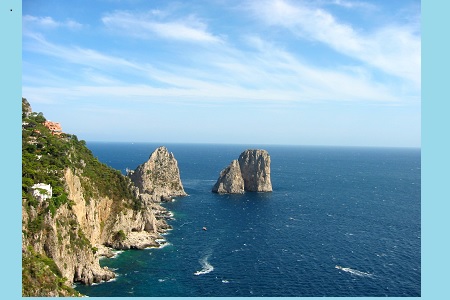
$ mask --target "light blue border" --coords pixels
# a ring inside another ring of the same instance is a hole
[[[2,260],[2,267],[0,278],[4,298],[13,299],[21,297],[21,171],[21,103],[17,100],[21,98],[21,65],[22,60],[21,47],[22,40],[21,33],[22,1],[0,0],[0,36],[1,40],[0,53],[0,82],[1,104],[3,108],[0,119],[2,132],[1,151],[1,181],[2,191],[0,199],[2,216],[0,217],[2,236],[1,256]]]
[[[450,194],[447,190],[450,186],[450,137],[449,130],[450,96],[448,90],[450,83],[450,52],[448,15],[450,11],[450,1],[439,1],[423,0],[422,5],[422,210],[422,299],[442,299],[447,293],[449,279],[450,233],[449,235]],[[21,151],[21,131],[20,122],[21,108],[19,100],[21,96],[21,24],[22,2],[17,0],[0,0],[0,36],[2,40],[0,64],[0,83],[2,98],[3,113],[0,119],[3,139],[2,146],[2,180],[3,190],[1,199],[3,211],[1,222],[3,244],[2,248],[3,268],[1,272],[2,293],[6,299],[21,298],[21,239],[20,235],[21,219],[20,191]]]
[[[450,126],[449,122],[450,104],[449,90],[450,84],[449,76],[450,64],[450,45],[448,38],[450,1],[422,1],[422,186],[422,297],[428,299],[444,299],[448,293],[450,282],[449,268],[450,240],[449,228],[450,196],[448,190],[450,186],[450,136],[449,132]]]

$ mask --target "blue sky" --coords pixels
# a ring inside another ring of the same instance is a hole
[[[78,1],[23,0],[22,5],[22,96],[28,99],[34,111],[43,112],[47,119],[61,122],[64,131],[89,141],[104,141],[208,143],[379,146],[421,147],[421,12],[420,1],[361,1],[339,0],[297,1],[289,0],[233,1],[218,0],[204,1],[164,1],[114,0]]]

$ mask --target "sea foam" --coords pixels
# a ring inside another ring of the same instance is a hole
[[[351,274],[363,277],[373,277],[373,274],[365,272],[364,272],[357,270],[345,267],[343,267],[336,265],[335,268]]]
[[[213,271],[214,269],[214,267],[208,262],[209,256],[210,255],[208,255],[199,260],[200,264],[202,265],[202,269],[199,271],[197,271],[193,274],[199,276],[200,275],[207,274]]]

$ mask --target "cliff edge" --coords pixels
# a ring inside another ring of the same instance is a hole
[[[33,112],[27,100],[22,97],[22,296],[80,296],[71,286],[76,282],[91,284],[109,280],[115,277],[114,271],[99,266],[99,258],[113,254],[110,248],[119,249],[140,249],[148,247],[158,247],[164,239],[161,234],[171,227],[165,221],[171,218],[171,214],[150,197],[144,197],[127,176],[99,161],[86,146],[86,142],[78,139],[75,135],[64,133],[56,135],[46,126],[47,122],[43,114]]]

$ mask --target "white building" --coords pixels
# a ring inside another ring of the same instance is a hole
[[[33,197],[39,201],[43,201],[46,199],[50,199],[52,196],[52,188],[50,184],[39,183],[32,185],[32,191]]]

